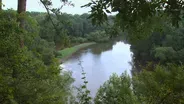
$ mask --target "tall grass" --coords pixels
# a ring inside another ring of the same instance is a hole
[[[69,57],[76,52],[81,49],[91,45],[94,44],[95,44],[95,42],[91,42],[89,43],[85,43],[81,44],[68,48],[62,49],[64,50],[59,50],[58,52],[58,56],[57,57],[61,59],[65,59]]]

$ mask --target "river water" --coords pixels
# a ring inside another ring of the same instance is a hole
[[[123,72],[127,71],[128,75],[129,73],[130,75],[131,65],[128,63],[131,62],[131,56],[132,54],[130,50],[130,45],[126,44],[122,42],[108,42],[110,43],[95,44],[79,51],[72,56],[61,65],[65,68],[64,69],[72,71],[72,75],[75,79],[74,86],[78,87],[82,84],[83,80],[81,79],[82,75],[81,76],[82,71],[80,66],[77,64],[79,64],[79,60],[82,61],[82,65],[86,74],[86,78],[88,82],[88,88],[91,92],[91,96],[94,97],[101,84],[102,86],[104,82],[109,79],[110,75],[112,75],[112,73],[116,73],[120,76]]]

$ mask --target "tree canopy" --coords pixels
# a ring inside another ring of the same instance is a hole
[[[91,2],[83,6],[87,6],[91,7],[91,15],[90,17],[92,18],[93,22],[101,23],[105,20],[107,19],[107,13],[116,12],[118,12],[117,16],[119,19],[120,17],[122,21],[121,21],[124,25],[124,27],[130,26],[134,23],[137,22],[141,23],[142,22],[151,16],[153,16],[157,14],[159,14],[159,12],[164,12],[171,16],[173,21],[173,25],[177,26],[178,25],[178,21],[181,20],[182,17],[179,16],[182,14],[182,10],[184,9],[184,1],[180,0],[95,0],[97,1],[92,0]]]
[[[54,8],[51,0],[39,0],[41,1],[48,13],[26,12],[26,0],[18,0],[18,10],[2,10],[0,7],[0,104],[66,104],[70,102],[72,104],[89,104],[93,102],[90,96],[90,92],[87,88],[87,83],[86,74],[80,61],[79,65],[81,66],[83,83],[79,89],[77,98],[75,98],[72,85],[74,79],[73,79],[70,71],[65,71],[59,68],[59,61],[57,58],[57,47],[64,48],[69,47],[70,45],[83,43],[88,41],[105,42],[118,35],[124,30],[127,35],[123,34],[128,43],[131,45],[132,57],[132,76],[127,75],[126,72],[119,76],[117,74],[113,74],[99,89],[94,100],[95,104],[171,104],[184,104],[184,65],[183,67],[184,59],[184,20],[183,18],[184,0],[100,0],[92,1],[84,6],[91,7],[91,14],[73,15],[61,13],[61,8]],[[74,5],[67,0],[61,0],[61,5]],[[117,16],[108,16],[107,13],[117,12]],[[90,20],[94,23],[101,24],[101,26],[93,26]],[[106,45],[108,49],[113,47]],[[99,44],[96,48],[101,48]],[[97,53],[102,53],[97,51],[92,50]],[[0,6],[3,2],[0,0]]]

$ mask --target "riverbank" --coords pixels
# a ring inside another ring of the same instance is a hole
[[[92,42],[88,43],[83,43],[72,47],[63,49],[64,50],[60,50],[59,49],[57,58],[61,59],[59,60],[64,60],[68,58],[72,55],[79,50],[94,44],[97,44],[95,42]]]
[[[80,51],[79,50],[80,54],[75,54],[74,57],[70,57],[70,59],[65,61],[61,66],[62,67],[67,70],[72,71],[72,76],[75,80],[76,81],[72,84],[75,86],[79,88],[82,82],[81,77],[79,77],[81,74],[81,70],[79,65],[79,60],[81,61],[82,61],[83,70],[87,73],[86,76],[88,79],[88,89],[90,89],[91,93],[90,91],[91,97],[93,97],[94,98],[98,90],[103,83],[108,80],[110,76],[114,73],[116,73],[119,75],[121,75],[125,70],[127,73],[127,74],[131,75],[131,65],[128,63],[130,62],[132,58],[131,56],[130,45],[126,44],[125,44],[122,42],[111,42],[113,41],[106,43],[98,43],[94,45],[87,47],[87,49],[83,49],[86,51]],[[80,59],[78,60],[76,58]]]

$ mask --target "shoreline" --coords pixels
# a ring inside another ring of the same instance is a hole
[[[72,47],[66,48],[62,50],[57,51],[59,55],[56,57],[58,58],[60,63],[64,62],[62,61],[65,60],[66,60],[70,57],[75,53],[80,50],[94,44],[96,44],[96,42],[87,42],[89,43],[84,43],[77,45],[76,45]]]

